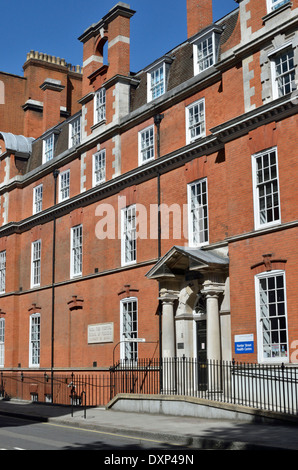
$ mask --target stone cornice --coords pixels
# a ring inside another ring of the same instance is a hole
[[[20,233],[25,231],[36,225],[42,224],[52,220],[56,217],[60,217],[70,212],[76,208],[85,206],[102,200],[109,196],[119,193],[123,189],[131,185],[139,184],[160,174],[165,173],[184,164],[196,157],[212,153],[220,149],[222,146],[212,135],[200,140],[177,151],[162,157],[149,163],[138,167],[126,173],[77,195],[72,198],[58,204],[28,218],[17,222],[11,222],[5,225],[0,228],[0,236],[5,236],[14,233]],[[5,187],[21,187],[25,184],[18,180]],[[52,170],[58,165],[51,164]]]
[[[42,212],[22,221],[10,223],[0,228],[0,235],[26,230],[30,227],[66,213],[77,207],[83,206],[93,202],[99,201],[110,195],[118,192],[131,184],[138,184],[155,176],[159,173],[165,173],[186,163],[197,157],[214,153],[222,148],[226,142],[247,134],[250,130],[273,121],[280,120],[297,112],[297,108],[291,100],[291,96],[287,95],[229,121],[212,129],[210,135],[178,150],[145,164],[89,190]],[[52,172],[56,168],[69,162],[78,157],[89,148],[93,147],[98,140],[98,136],[86,143],[82,143],[74,149],[65,152],[60,156],[43,165],[41,169],[14,180],[0,189],[0,195],[17,187],[21,188]]]

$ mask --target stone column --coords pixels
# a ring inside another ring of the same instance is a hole
[[[175,345],[175,334],[174,311],[174,301],[176,300],[176,296],[166,293],[160,297],[162,304],[162,361],[163,365],[162,384],[163,382],[162,389],[163,393],[175,393],[176,376],[175,363],[176,350]]]
[[[162,302],[162,352],[163,358],[175,358],[175,337],[174,314],[174,301],[176,300],[176,296],[166,295],[159,298]]]
[[[219,296],[224,290],[224,284],[218,283],[214,283],[211,281],[206,281],[203,288],[202,292],[206,297],[207,328],[207,360],[221,360],[221,342],[220,329],[219,306]]]
[[[202,293],[204,293],[206,297],[207,325],[207,349],[208,371],[208,388],[209,392],[218,392],[221,388],[221,371],[219,362],[221,359],[221,339],[220,328],[219,305],[219,295],[224,291],[224,284],[219,283],[215,283],[211,281],[205,281]]]

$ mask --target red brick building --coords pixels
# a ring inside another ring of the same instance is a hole
[[[120,2],[80,36],[83,52],[82,70],[33,52],[28,55],[23,78],[0,73],[2,96],[0,103],[0,366],[5,370],[91,369],[109,367],[113,360],[181,356],[266,363],[295,362],[298,337],[297,304],[297,148],[298,0],[239,0],[234,11],[213,23],[211,0],[187,0],[188,36],[184,42],[137,73],[130,72],[130,26],[134,13],[127,4]],[[132,338],[145,338],[143,343],[124,341]],[[108,49],[108,64],[104,60],[104,48]]]

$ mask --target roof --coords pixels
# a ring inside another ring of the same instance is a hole
[[[213,251],[213,252],[197,248],[193,248],[182,246],[173,246],[155,265],[145,276],[151,279],[175,277],[177,275],[193,271],[202,271],[211,268],[223,269],[229,266],[229,258]]]
[[[1,135],[5,143],[6,151],[10,151],[18,155],[23,156],[30,156],[32,152],[32,142],[36,139],[29,137],[30,138],[25,137],[22,135],[15,135],[11,133],[0,132],[0,137]]]

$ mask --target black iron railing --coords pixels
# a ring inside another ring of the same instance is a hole
[[[294,364],[266,365],[257,364],[219,361],[201,361],[191,358],[180,357],[161,359],[140,359],[136,362],[121,361],[105,371],[80,372],[74,372],[66,374],[59,372],[52,374],[50,372],[30,373],[30,371],[0,371],[0,398],[18,398],[27,400],[74,406],[96,406],[105,405],[118,394],[173,395],[195,397],[225,403],[244,405],[248,407],[294,415],[298,415],[298,368]]]
[[[203,399],[226,403],[237,404],[259,409],[291,414],[298,414],[298,368],[294,365],[265,365],[224,361],[198,361],[192,358],[176,358],[141,360],[136,363],[120,362],[111,368],[111,397],[121,393],[159,394],[198,397]]]

